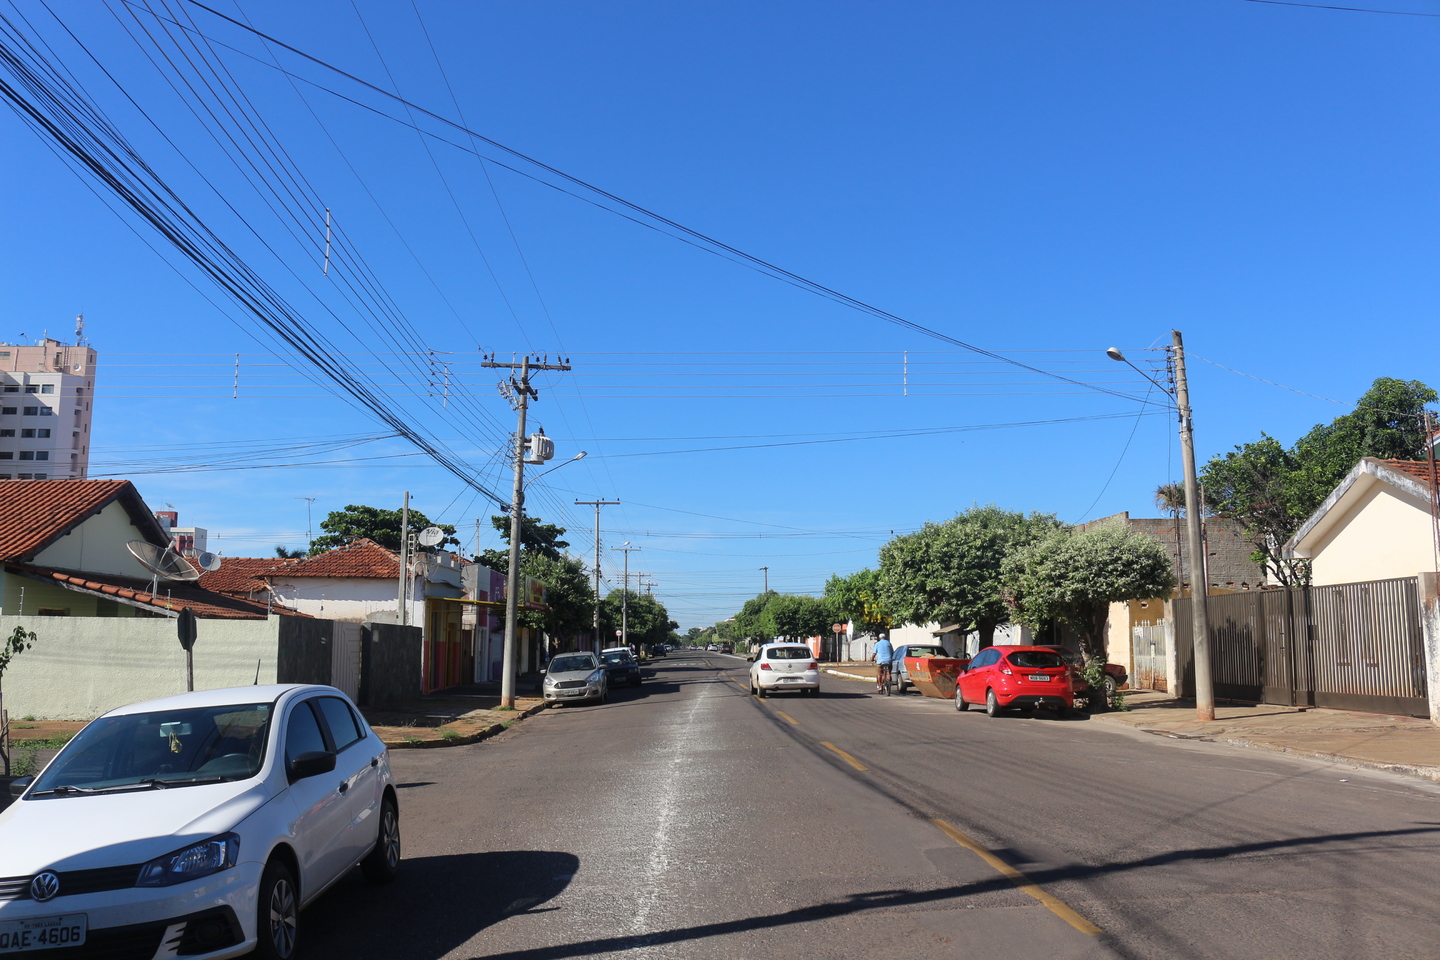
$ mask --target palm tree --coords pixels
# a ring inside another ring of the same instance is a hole
[[[1172,513],[1175,520],[1175,533],[1177,580],[1177,594],[1184,581],[1180,524],[1180,518],[1186,507],[1186,499],[1183,484],[1171,482],[1158,486],[1155,491],[1155,504],[1159,511]]]

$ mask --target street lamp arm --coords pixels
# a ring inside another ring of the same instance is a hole
[[[1124,363],[1129,366],[1168,396],[1174,398],[1174,390],[1160,383],[1125,357],[1122,351],[1115,347],[1111,347],[1106,350],[1106,355],[1111,359]]]
[[[588,452],[582,451],[573,457],[542,472],[534,475],[525,481],[525,487],[542,477],[569,464],[577,461],[586,457]]]

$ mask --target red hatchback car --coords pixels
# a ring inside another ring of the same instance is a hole
[[[1073,707],[1074,699],[1069,669],[1063,658],[1054,650],[1039,646],[988,647],[975,655],[968,669],[958,677],[955,705],[957,710],[964,711],[972,704],[984,704],[987,714],[993,717],[1007,707],[1031,709],[1050,708],[1062,717]]]

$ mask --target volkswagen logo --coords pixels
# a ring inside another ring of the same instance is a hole
[[[30,885],[30,890],[33,900],[41,902],[47,901],[59,894],[60,882],[58,875],[51,871],[45,871],[35,876]]]

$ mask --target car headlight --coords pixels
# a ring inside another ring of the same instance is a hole
[[[589,676],[587,682],[594,684],[599,682],[604,676],[604,670],[597,670]]]
[[[554,679],[548,676],[544,680],[544,686],[553,686],[555,683]]]
[[[207,876],[234,866],[238,860],[239,838],[237,834],[227,833],[155,859],[142,866],[135,886],[167,886]]]

